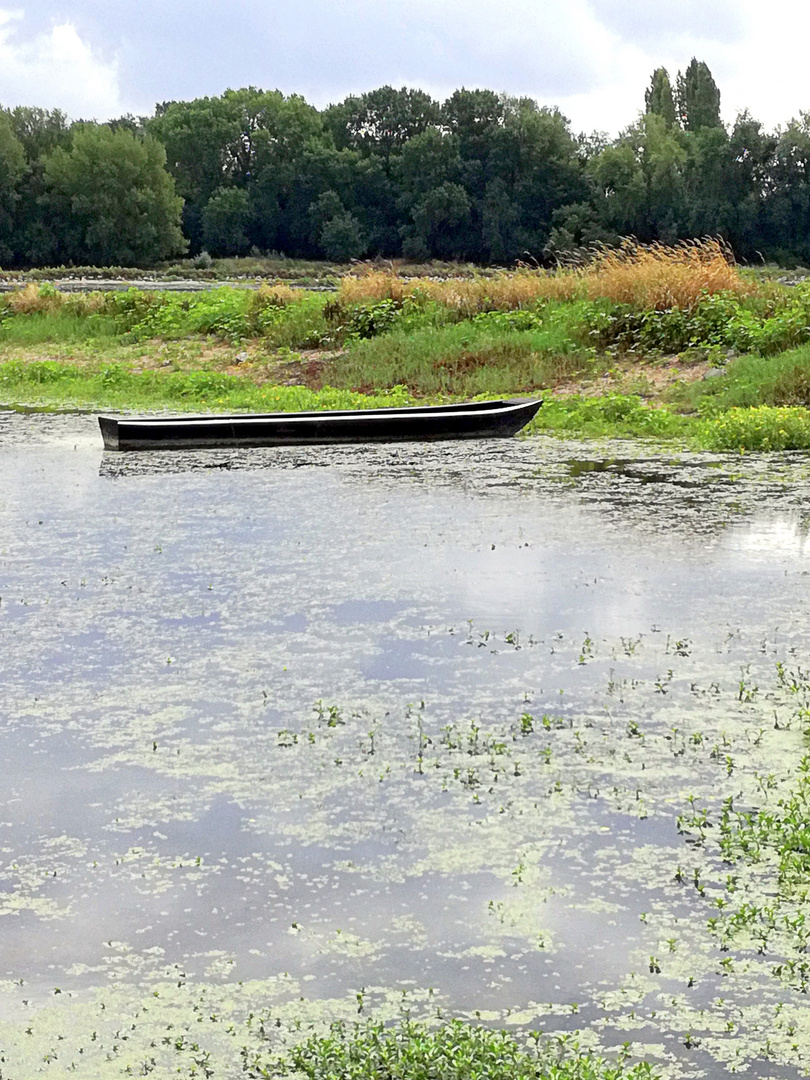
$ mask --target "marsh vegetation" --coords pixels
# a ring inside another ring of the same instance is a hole
[[[738,270],[720,242],[707,240],[671,247],[625,243],[620,249],[596,249],[587,257],[549,272],[537,268],[462,277],[410,277],[371,265],[340,279],[334,292],[310,292],[279,282],[250,290],[226,286],[195,294],[146,291],[67,293],[50,284],[30,283],[0,298],[0,398],[9,404],[44,403],[116,407],[263,411],[377,405],[542,393],[547,401],[530,429],[582,434],[647,436],[710,449],[751,450],[803,449],[810,445],[810,286],[802,283],[789,287]]]

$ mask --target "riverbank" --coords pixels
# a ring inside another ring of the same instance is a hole
[[[11,407],[102,409],[128,411],[292,411],[308,409],[365,408],[465,400],[470,394],[416,394],[405,384],[357,390],[332,386],[322,380],[334,357],[316,352],[269,358],[254,341],[232,345],[195,340],[168,342],[157,340],[134,346],[87,344],[80,346],[0,347],[0,404]],[[472,397],[543,394],[544,406],[525,432],[587,437],[643,438],[697,448],[742,450],[803,449],[810,446],[810,420],[805,406],[731,405],[707,416],[706,405],[723,398],[730,402],[771,389],[749,361],[718,370],[702,359],[685,363],[674,357],[639,365],[625,360],[590,378],[563,380],[552,390],[507,384],[491,395],[481,394]],[[771,384],[781,376],[800,377],[810,366],[810,350],[798,350],[770,361],[765,372]],[[681,412],[670,403],[675,396],[696,400],[697,408]]]
[[[77,294],[34,282],[0,298],[0,402],[9,405],[147,410],[254,411],[368,407],[516,396],[543,396],[545,403],[529,430],[591,436],[654,438],[699,448],[741,450],[807,449],[810,439],[810,286],[757,280],[730,266],[719,247],[708,244],[672,249],[635,249],[552,274],[528,269],[485,276],[412,278],[374,268],[342,277],[335,292],[302,290],[280,281],[249,290],[225,286],[202,292],[138,289]]]

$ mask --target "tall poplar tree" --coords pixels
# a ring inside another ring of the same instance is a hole
[[[645,93],[645,113],[659,115],[668,127],[675,126],[677,118],[676,109],[671,84],[667,70],[660,66],[653,73],[649,87]]]
[[[676,95],[679,118],[685,130],[695,132],[702,129],[721,126],[720,111],[720,91],[715,82],[707,65],[703,61],[699,62],[693,57],[685,72],[679,73],[676,82]]]

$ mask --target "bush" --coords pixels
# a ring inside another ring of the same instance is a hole
[[[484,312],[475,315],[471,321],[476,325],[497,331],[525,331],[541,329],[543,325],[543,313],[539,311],[516,309],[516,310]]]
[[[760,406],[752,408],[734,408],[706,422],[699,436],[699,441],[704,447],[714,450],[765,451],[798,449],[803,450],[810,449],[810,411],[804,408]]]
[[[76,377],[78,370],[75,366],[66,364],[53,360],[46,360],[27,363],[20,361],[10,361],[0,367],[0,382],[14,385],[23,381],[32,384],[49,384],[67,381]]]
[[[335,340],[358,339],[369,339],[392,329],[403,306],[402,302],[386,299],[375,302],[347,306],[337,302],[327,303],[324,309],[324,317],[333,329]]]
[[[52,313],[60,309],[64,298],[62,293],[48,283],[37,284],[29,283],[18,291],[11,292],[4,297],[5,306],[12,314],[21,315]]]

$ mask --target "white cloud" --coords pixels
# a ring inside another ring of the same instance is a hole
[[[106,62],[95,54],[70,22],[62,22],[28,40],[22,40],[18,32],[23,13],[0,8],[0,102],[5,108],[20,105],[33,105],[45,108],[59,108],[72,117],[105,119],[127,112],[120,97],[117,61]]]
[[[724,114],[728,115],[747,108],[769,128],[785,124],[800,112],[810,110],[810,82],[808,78],[807,44],[810,33],[810,10],[806,3],[798,3],[794,0],[773,0],[765,7],[757,0],[741,0],[747,23],[747,34],[740,46],[728,51],[727,66],[715,75],[723,96]]]

